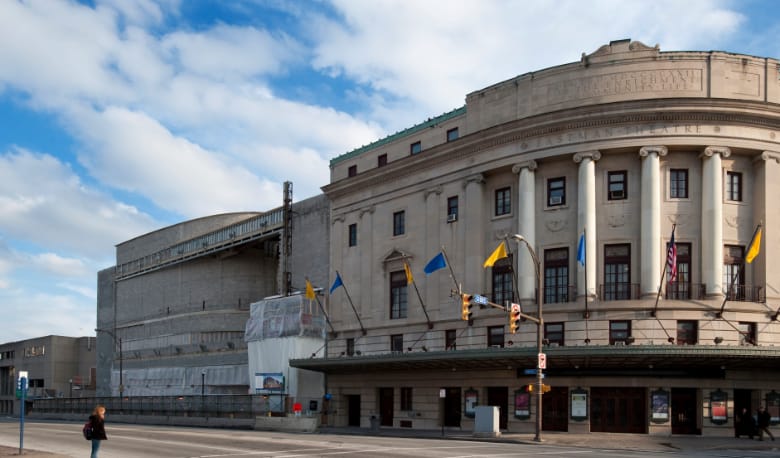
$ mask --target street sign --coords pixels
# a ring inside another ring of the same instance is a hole
[[[524,369],[524,375],[536,375],[537,373],[537,369]]]
[[[538,368],[541,369],[546,369],[546,354],[542,353],[539,353],[538,356]]]
[[[478,305],[484,306],[488,306],[488,301],[487,297],[480,295],[474,294],[472,297],[472,302]]]

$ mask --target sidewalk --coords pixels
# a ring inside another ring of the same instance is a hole
[[[561,432],[543,432],[541,445],[556,445],[597,449],[644,451],[729,450],[774,450],[780,452],[780,438],[775,434],[777,440],[773,441],[767,437],[762,441],[746,438],[698,436],[652,436],[645,434],[601,433],[588,433],[580,434]],[[534,434],[503,433],[500,437],[494,438],[476,437],[468,431],[445,430],[443,434],[441,430],[404,430],[393,428],[381,428],[375,431],[368,428],[344,427],[320,427],[319,432],[323,434],[349,434],[394,437],[455,439],[459,440],[511,442],[529,444],[540,444],[534,440]]]

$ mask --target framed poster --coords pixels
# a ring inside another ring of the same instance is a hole
[[[284,377],[282,373],[255,373],[255,383],[256,393],[263,394],[280,393],[284,393]]]
[[[464,414],[466,417],[473,418],[475,417],[475,409],[478,404],[478,392],[472,388],[470,388],[464,392]]]
[[[773,390],[771,393],[766,394],[766,408],[770,415],[770,423],[773,425],[780,423],[780,395]]]
[[[728,397],[726,393],[719,389],[716,391],[710,393],[710,418],[712,423],[717,424],[723,424],[728,421],[727,412],[727,405]]]
[[[580,421],[588,419],[588,391],[581,388],[578,388],[571,391],[571,419]]]
[[[663,423],[669,421],[669,392],[661,389],[651,392],[651,406],[652,412],[651,421],[658,423]]]
[[[521,389],[514,392],[514,416],[519,419],[526,419],[530,418],[530,394],[526,391]]]

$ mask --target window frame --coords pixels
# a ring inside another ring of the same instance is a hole
[[[458,139],[459,137],[459,128],[457,127],[453,127],[455,128],[451,128],[446,131],[446,138],[447,142],[450,142]]]
[[[357,246],[358,241],[357,238],[357,223],[353,223],[348,225],[348,246],[351,247]]]
[[[403,353],[403,334],[394,334],[390,336],[390,349],[392,353]]]
[[[687,300],[691,299],[691,267],[692,255],[691,257],[692,244],[687,242],[686,243],[676,242],[677,252],[676,261],[677,259],[677,276],[673,282],[667,282],[667,299]],[[670,243],[667,242],[665,253],[668,253]],[[667,264],[666,269],[667,276],[669,272]]]
[[[457,329],[449,329],[445,331],[445,350],[457,350]]]
[[[501,216],[511,215],[512,208],[511,189],[511,185],[506,187],[499,188],[494,191],[494,216],[498,217]]]
[[[743,346],[747,346],[749,345],[754,346],[758,346],[757,337],[757,322],[738,322],[739,334],[739,345]]]
[[[566,206],[566,177],[564,176],[549,178],[546,181],[546,201],[548,209],[549,208]],[[560,202],[553,203],[553,197],[560,197]]]
[[[568,247],[560,247],[556,248],[545,249],[543,254],[544,258],[544,267],[543,271],[544,279],[544,303],[548,304],[569,302],[569,251]],[[554,253],[565,253],[565,258],[554,258]],[[559,283],[562,279],[561,270],[565,271],[565,278],[563,286]],[[554,280],[554,285],[549,284],[551,280]],[[551,277],[550,273],[554,274]]]
[[[459,211],[458,213],[459,200],[457,195],[453,196],[447,198],[447,218],[449,222],[453,218],[457,221]]]
[[[603,294],[604,300],[631,300],[631,243],[618,243],[613,244],[604,245],[604,289]],[[627,277],[627,281],[608,281],[613,277],[617,279],[624,277],[622,272],[609,272],[609,266],[621,266],[623,265],[628,266],[625,274]],[[608,250],[621,248],[623,247],[627,248],[627,255],[608,255]],[[615,286],[609,289],[610,284]]]
[[[609,345],[615,345],[616,342],[622,342],[627,345],[628,339],[631,335],[631,320],[609,320]],[[625,325],[625,329],[618,329],[618,325]],[[624,332],[626,336],[621,336]]]
[[[698,342],[698,336],[699,332],[697,320],[678,320],[676,327],[676,339],[675,343],[678,345],[696,345]],[[685,329],[686,325],[691,325],[690,329]]]
[[[347,338],[346,341],[346,349],[345,351],[347,356],[353,356],[355,353],[355,339],[353,338]]]
[[[743,202],[743,175],[741,172],[727,171],[725,183],[726,188],[724,194],[726,201],[733,202]]]
[[[507,257],[497,260],[491,268],[491,296],[494,303],[501,305],[505,305],[505,301],[514,302],[513,275],[513,255],[508,252]]]
[[[400,387],[400,406],[399,411],[413,411],[413,387]]]
[[[415,155],[421,153],[422,149],[421,141],[417,141],[410,144],[410,155]]]
[[[745,296],[745,247],[740,245],[732,245],[726,244],[723,248],[723,279],[722,292],[731,300],[735,300],[739,301],[744,300]],[[731,291],[732,282],[736,290]]]
[[[389,319],[393,320],[398,319],[404,319],[408,317],[408,281],[404,270],[400,270],[396,271],[390,272],[390,302]]]
[[[401,210],[393,213],[393,227],[392,229],[394,238],[396,236],[405,235],[405,210]]]
[[[561,347],[565,346],[565,322],[544,322],[544,338],[548,345],[557,344],[557,346]]]
[[[689,199],[689,170],[680,168],[669,168],[669,195],[670,199]]]
[[[386,166],[388,162],[387,159],[387,153],[383,153],[377,157],[377,167],[381,167]]]
[[[355,177],[357,174],[357,165],[350,165],[348,168],[348,177]]]
[[[497,347],[504,348],[505,333],[504,325],[498,326],[487,326],[487,342],[488,348],[492,348]]]
[[[626,170],[619,171],[607,171],[607,200],[612,201],[627,200],[628,194],[628,174]],[[613,191],[619,191],[623,194],[618,197],[613,197]],[[619,181],[613,181],[614,177],[621,178]],[[613,189],[613,185],[621,189]]]

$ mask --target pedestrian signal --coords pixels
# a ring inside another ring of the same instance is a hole
[[[472,312],[471,313],[472,301],[472,295],[466,294],[461,294],[462,306],[462,314],[461,319],[468,322],[471,318]]]
[[[534,390],[534,386],[533,384],[529,384],[525,386],[527,393],[532,393]]]
[[[519,308],[513,308],[509,313],[509,330],[511,334],[515,334],[519,328],[520,316],[520,312]]]

